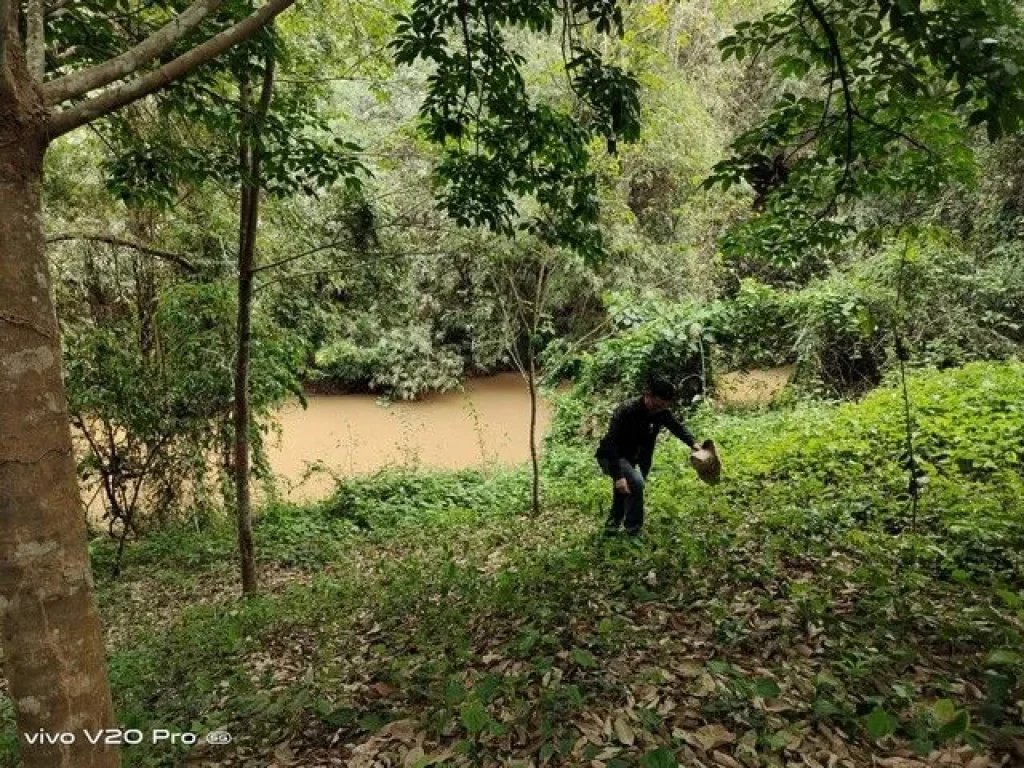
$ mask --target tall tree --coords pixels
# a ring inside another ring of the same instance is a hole
[[[461,226],[482,226],[501,234],[530,233],[549,245],[566,247],[597,259],[602,253],[602,238],[598,223],[599,204],[596,175],[589,166],[589,144],[602,138],[614,154],[618,141],[635,141],[640,132],[638,82],[623,66],[604,60],[598,47],[602,35],[623,34],[622,10],[614,0],[535,0],[513,4],[498,0],[417,0],[410,15],[400,17],[393,47],[399,64],[422,59],[435,66],[421,110],[424,131],[444,151],[436,169],[442,208]],[[567,81],[574,98],[568,107],[544,102],[532,93],[520,69],[526,60],[510,41],[510,35],[522,30],[552,34],[557,24]]]
[[[253,386],[266,385],[250,376],[254,289],[259,274],[311,254],[293,254],[278,262],[258,263],[257,243],[262,199],[321,192],[342,177],[352,191],[361,183],[356,174],[363,169],[352,152],[358,147],[331,135],[319,98],[325,94],[302,81],[316,74],[315,66],[298,52],[302,42],[283,30],[270,28],[188,82],[163,93],[159,101],[160,121],[154,122],[123,115],[110,123],[106,141],[116,151],[109,170],[123,199],[131,205],[146,202],[166,206],[185,188],[205,184],[237,190],[238,228],[236,271],[236,336],[231,424],[224,427],[231,443],[223,448],[225,470],[230,474],[236,515],[243,594],[252,594],[258,587],[252,528],[251,471],[254,460]],[[291,17],[299,25],[305,16]]]
[[[508,273],[498,280],[497,293],[511,289],[512,297],[501,304],[511,331],[510,353],[528,384],[530,397],[531,506],[534,514],[540,513],[539,466],[536,442],[537,348],[552,268],[545,254],[562,247],[593,261],[604,255],[596,174],[590,166],[589,144],[601,138],[613,154],[619,141],[633,141],[639,137],[639,83],[624,67],[605,61],[595,43],[595,37],[623,32],[622,10],[614,0],[538,0],[512,4],[495,0],[417,0],[411,14],[400,18],[394,47],[399,64],[423,59],[436,65],[421,112],[424,129],[443,154],[436,168],[442,209],[462,227],[483,227],[500,234],[535,242],[544,250],[526,295],[518,290],[520,275]],[[509,32],[519,29],[551,33],[557,22],[567,84],[575,98],[569,108],[557,108],[532,94],[520,69],[526,60],[509,41]]]
[[[244,66],[239,71],[239,133],[240,221],[238,250],[237,333],[234,396],[234,472],[239,552],[243,593],[250,594],[256,591],[257,579],[252,529],[250,471],[250,407],[249,388],[251,345],[251,324],[255,242],[258,227],[260,198],[262,190],[262,162],[263,158],[262,129],[273,97],[275,64],[275,53],[271,48],[265,55],[262,80],[258,100],[254,100],[250,74]]]
[[[0,260],[0,483],[0,606],[6,671],[21,733],[70,731],[79,735],[72,744],[21,743],[24,762],[29,768],[116,766],[121,762],[116,748],[92,745],[82,732],[113,726],[113,712],[85,537],[85,520],[77,485],[65,393],[61,377],[61,356],[42,227],[41,186],[44,153],[53,139],[158,91],[255,34],[295,0],[270,0],[256,11],[207,36],[193,35],[220,6],[219,0],[199,0],[120,52],[112,51],[108,58],[47,76],[47,31],[53,23],[59,41],[69,27],[40,0],[0,0],[0,231],[5,235]],[[79,32],[97,39],[92,51],[110,42],[109,25],[81,23]]]

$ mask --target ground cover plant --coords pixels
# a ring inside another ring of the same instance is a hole
[[[115,700],[126,728],[227,729],[236,738],[229,747],[126,747],[127,765],[479,765],[734,766],[833,765],[1012,765],[1021,758],[1024,483],[1024,367],[977,362],[958,370],[924,372],[912,378],[917,450],[926,478],[916,521],[909,515],[899,388],[882,388],[858,403],[799,405],[751,416],[701,412],[693,426],[718,438],[727,464],[721,486],[703,486],[683,467],[683,453],[666,448],[655,465],[649,525],[641,541],[597,536],[607,490],[582,446],[563,444],[547,452],[544,511],[536,519],[520,513],[529,506],[526,471],[382,476],[345,484],[328,500],[308,507],[268,506],[254,527],[270,585],[264,595],[240,604],[232,601],[231,529],[154,536],[127,551],[122,579],[100,582]],[[98,565],[113,554],[104,543],[92,552]],[[8,711],[5,744],[13,747]]]

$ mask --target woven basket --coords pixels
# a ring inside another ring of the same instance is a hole
[[[702,481],[709,484],[715,484],[719,482],[721,474],[721,462],[719,458],[713,440],[707,439],[697,449],[690,454],[690,462]]]

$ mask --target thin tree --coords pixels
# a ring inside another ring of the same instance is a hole
[[[234,481],[236,497],[238,538],[243,594],[251,594],[256,591],[257,583],[252,526],[252,513],[250,476],[250,391],[251,325],[255,243],[258,227],[260,197],[262,188],[262,163],[263,157],[262,128],[269,110],[274,88],[275,56],[272,46],[266,54],[259,98],[255,105],[248,70],[243,66],[239,74],[240,116],[239,123],[240,217],[239,222],[237,336],[233,413],[234,435]]]
[[[77,484],[65,393],[61,376],[61,352],[43,235],[41,193],[44,154],[52,140],[166,87],[256,33],[295,1],[271,0],[250,15],[182,52],[181,45],[221,4],[220,0],[198,0],[136,45],[106,61],[52,78],[46,77],[46,0],[0,0],[0,295],[0,608],[6,673],[20,733],[75,732],[74,744],[21,743],[23,763],[29,768],[107,768],[120,765],[119,753],[113,747],[92,745],[81,733],[113,726],[114,717],[86,543],[84,513]]]
[[[527,383],[530,403],[529,444],[532,471],[531,502],[531,514],[538,515],[540,511],[540,485],[539,454],[537,442],[538,384],[537,377],[537,358],[542,327],[547,316],[547,304],[551,276],[554,266],[547,254],[549,249],[541,249],[535,259],[527,257],[525,265],[499,264],[494,285],[503,316],[507,336],[506,346],[514,364]]]

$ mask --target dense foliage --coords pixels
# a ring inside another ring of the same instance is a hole
[[[1024,144],[1021,140],[1024,45],[1018,4],[1003,0],[817,0],[601,1],[387,0],[371,3],[303,2],[262,34],[181,83],[57,142],[46,157],[46,219],[81,487],[106,514],[91,551],[107,625],[117,709],[124,727],[229,728],[237,738],[230,754],[148,746],[127,749],[127,765],[170,766],[194,759],[241,765],[590,765],[607,767],[844,765],[1013,764],[1023,758],[1024,493]],[[393,471],[344,480],[322,501],[296,505],[279,496],[264,450],[279,408],[304,392],[365,393],[406,401],[459,389],[469,378],[512,370],[543,381],[555,407],[536,496],[525,467],[448,473]],[[676,442],[659,447],[649,490],[650,518],[640,543],[597,539],[609,489],[592,456],[611,409],[656,377],[674,382],[693,432],[716,440],[726,463],[721,485],[699,484]],[[266,480],[254,527],[266,592],[238,605],[232,599],[232,452],[239,240],[248,176],[240,156],[257,147],[264,160],[252,284],[251,396],[255,477]],[[100,60],[166,23],[177,4],[146,6],[127,27],[105,2],[54,8],[54,73]],[[723,408],[718,384],[732,371],[786,366],[794,382],[763,408]],[[13,710],[2,698],[0,761],[14,760]],[[247,4],[219,4],[210,25],[242,17]],[[260,81],[275,85],[261,120],[252,111]]]
[[[683,453],[668,444],[655,462],[649,539],[642,547],[596,539],[607,490],[587,450],[563,445],[549,454],[544,478],[551,506],[539,520],[518,514],[528,506],[524,473],[392,474],[343,485],[336,496],[312,507],[271,506],[256,525],[261,555],[273,576],[268,594],[226,611],[219,576],[231,569],[232,534],[229,528],[155,535],[128,552],[123,580],[102,580],[101,594],[113,644],[112,677],[126,727],[226,728],[237,736],[232,755],[287,755],[315,762],[329,738],[353,762],[365,755],[400,761],[417,749],[447,765],[534,757],[562,765],[601,754],[609,765],[686,765],[720,753],[749,765],[775,766],[802,757],[827,764],[830,753],[857,766],[904,748],[921,755],[965,743],[995,759],[1012,749],[1021,691],[1022,545],[1023,370],[1019,364],[975,363],[957,371],[926,371],[912,378],[917,442],[928,479],[916,521],[911,516],[899,454],[903,439],[899,389],[884,387],[857,404],[810,404],[751,417],[701,412],[694,425],[718,438],[727,459],[723,486],[705,487],[682,465]],[[129,747],[128,765],[177,765],[174,749]],[[99,545],[93,555],[99,567],[113,557],[113,547]]]

